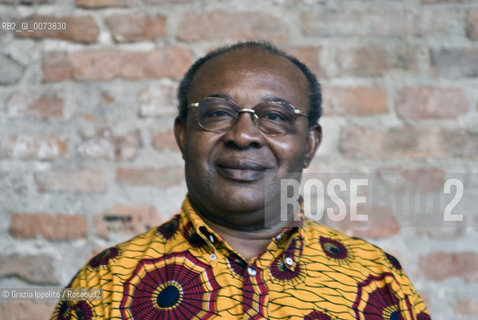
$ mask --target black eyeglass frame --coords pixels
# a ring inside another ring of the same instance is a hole
[[[191,103],[187,108],[196,108],[197,111],[199,106],[202,101],[207,100],[222,100],[233,104],[237,107],[237,111],[238,115],[235,121],[239,118],[239,114],[244,113],[251,113],[254,125],[262,132],[268,135],[273,136],[280,136],[288,134],[287,132],[283,133],[269,133],[264,130],[259,124],[259,118],[254,108],[239,108],[239,105],[233,100],[220,97],[207,97],[202,99],[198,102]],[[295,115],[299,115],[307,117],[309,116],[309,114],[297,108],[290,103],[282,101],[276,101],[272,100],[267,102],[275,103],[279,103],[287,105],[291,107]],[[226,131],[230,129],[236,122],[232,123],[230,127],[226,127],[221,130],[213,130],[205,128],[201,123],[199,118],[197,112],[196,112],[196,120],[199,126],[203,129],[210,132],[221,133]]]

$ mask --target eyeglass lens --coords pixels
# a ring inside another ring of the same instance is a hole
[[[253,113],[253,121],[258,128],[267,134],[284,134],[289,133],[293,129],[296,116],[293,108],[290,104],[281,102],[265,102],[254,107],[253,112],[249,111],[252,109],[241,109],[246,111],[242,111]],[[204,129],[217,132],[221,132],[230,128],[237,120],[241,111],[237,104],[232,101],[216,98],[206,98],[201,100],[197,108],[198,122]]]

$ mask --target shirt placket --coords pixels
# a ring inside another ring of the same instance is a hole
[[[268,311],[267,307],[268,297],[268,289],[263,279],[263,271],[254,263],[247,266],[244,274],[243,289],[243,319],[268,319]]]
[[[242,307],[243,319],[269,319],[268,309],[269,291],[264,279],[264,273],[267,267],[261,260],[262,256],[255,259],[249,264],[243,259],[219,237],[215,235],[213,231],[203,224],[195,223],[195,231],[204,241],[206,245],[202,247],[208,253],[208,263],[213,267],[217,264],[219,257],[231,255],[235,256],[238,261],[235,261],[244,268],[242,274],[243,285],[242,292]],[[297,263],[296,249],[296,245],[291,245],[289,235],[295,232],[297,227],[292,227],[286,229],[275,237],[274,245],[275,247],[273,251],[281,250],[277,245],[278,242],[287,241],[289,245],[286,250],[282,252],[282,258],[287,268],[294,270]]]
[[[243,319],[252,319],[256,320],[263,319],[268,319],[267,309],[268,295],[268,290],[263,278],[263,270],[257,266],[255,261],[249,265],[233,251],[234,256],[240,259],[240,264],[246,266],[243,273],[242,303],[243,313]],[[209,262],[212,267],[216,265],[219,253],[217,247],[219,244],[220,240],[208,231],[206,227],[203,226],[196,229],[197,234],[204,240],[207,245],[209,256]],[[218,246],[223,250],[231,251],[230,250],[227,246]]]

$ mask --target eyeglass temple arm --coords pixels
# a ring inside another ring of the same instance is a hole
[[[294,113],[298,115],[306,116],[307,117],[308,115],[309,114],[301,110],[295,109],[294,108]]]

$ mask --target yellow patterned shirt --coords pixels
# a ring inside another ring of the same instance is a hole
[[[413,319],[420,320],[431,319],[423,302],[395,258],[364,240],[350,237],[316,222],[303,220],[300,226],[287,228],[271,241],[265,252],[248,263],[205,224],[193,209],[186,197],[180,214],[164,224],[117,246],[107,249],[95,257],[79,271],[68,286],[74,288],[103,288],[103,300],[60,301],[51,319],[321,319]]]

